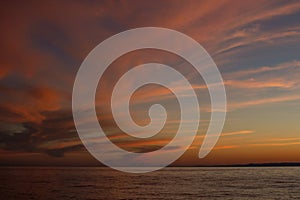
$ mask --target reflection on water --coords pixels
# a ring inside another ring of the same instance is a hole
[[[104,199],[210,199],[300,199],[300,167],[294,167],[234,168],[166,168],[162,170],[145,174],[128,174],[115,171],[105,168],[45,168],[3,168],[0,168],[0,199]]]

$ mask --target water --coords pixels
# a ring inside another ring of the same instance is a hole
[[[145,174],[133,175],[114,171],[107,168],[46,168],[3,168],[0,168],[0,199],[91,199],[168,199],[274,199],[300,199],[300,167],[293,167],[235,168],[168,168],[155,172]]]

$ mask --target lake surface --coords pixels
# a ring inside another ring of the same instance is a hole
[[[143,174],[128,174],[115,171],[105,168],[52,167],[36,167],[32,168],[26,167],[8,168],[2,167],[0,170],[0,199],[89,199],[108,199],[181,199],[300,199],[300,167],[268,167],[204,168],[166,168],[160,171]]]

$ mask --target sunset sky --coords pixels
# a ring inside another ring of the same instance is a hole
[[[131,52],[118,58],[105,73],[98,86],[96,98],[96,107],[99,121],[108,136],[116,145],[133,152],[147,152],[161,148],[172,139],[178,127],[179,117],[178,102],[169,89],[155,85],[147,85],[133,94],[131,102],[131,113],[136,124],[145,125],[150,121],[147,113],[149,106],[158,102],[165,106],[168,113],[166,127],[156,136],[146,139],[137,140],[121,132],[114,121],[109,108],[110,97],[114,84],[128,69],[138,65],[150,62],[162,63],[173,67],[182,73],[191,83],[198,96],[201,113],[201,120],[197,136],[187,152],[173,164],[181,166],[248,163],[285,162],[300,162],[300,1],[262,1],[215,0],[199,1],[52,1],[45,2],[35,1],[9,1],[0,3],[1,13],[0,23],[1,27],[0,91],[0,165],[53,165],[100,166],[99,162],[90,155],[82,144],[75,128],[72,115],[72,90],[76,74],[83,60],[94,47],[110,36],[129,29],[141,27],[162,27],[177,30],[191,37],[200,43],[213,58],[223,77],[227,95],[227,117],[222,134],[213,151],[204,159],[198,159],[198,153],[210,119],[210,101],[206,86],[201,78],[185,60],[171,53],[150,49]]]

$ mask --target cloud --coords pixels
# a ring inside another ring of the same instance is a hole
[[[43,113],[44,118],[41,122],[36,121],[28,122],[20,122],[16,121],[8,123],[7,121],[4,123],[0,123],[0,145],[1,149],[18,153],[20,152],[37,153],[44,153],[50,155],[50,156],[61,157],[63,156],[65,152],[80,150],[83,146],[80,140],[77,136],[77,133],[73,132],[74,128],[73,119],[69,112],[53,111]]]
[[[231,93],[230,101],[229,99],[228,103],[229,111],[235,109],[248,107],[267,104],[273,103],[286,102],[290,101],[299,100],[299,95],[297,94],[300,87],[300,83],[297,77],[300,75],[300,62],[296,60],[286,62],[280,63],[276,65],[270,66],[252,67],[249,69],[235,71],[231,73],[227,73],[224,75],[225,79],[225,84]],[[248,89],[247,90],[246,94],[244,89]]]
[[[241,131],[228,132],[222,133],[221,136],[232,136],[241,135],[254,133],[256,131],[250,130],[239,130]]]
[[[267,43],[267,44],[272,42],[276,40],[277,41],[280,39],[292,39],[293,37],[297,37],[297,39],[300,35],[300,34],[299,30],[289,30],[291,31],[287,31],[275,33],[266,33],[260,34],[253,36],[248,36],[243,39],[239,39],[239,41],[229,44],[229,45],[222,49],[218,50],[216,54],[220,54],[233,50],[241,51],[241,47],[252,45],[252,46],[257,45],[257,43]],[[239,36],[238,36],[239,38],[241,37]]]
[[[236,145],[226,145],[222,146],[216,146],[213,148],[213,152],[215,150],[219,150],[234,149],[239,148],[242,146]],[[194,146],[190,146],[189,149],[190,150],[195,149],[199,149],[199,146],[198,146],[192,145]]]
[[[236,145],[228,145],[226,146],[217,146],[212,149],[214,150],[218,150],[233,149],[240,148],[240,146]]]
[[[0,101],[3,113],[0,118],[4,121],[19,122],[32,122],[41,123],[45,118],[43,112],[51,111],[55,111],[60,109],[62,105],[64,96],[58,91],[52,88],[39,86],[34,88],[15,89],[15,88],[2,87],[2,91],[5,95]]]
[[[299,141],[300,139],[300,138],[295,137],[293,138],[271,138],[270,141]]]
[[[276,79],[272,80],[272,79],[262,81],[258,81],[253,79],[248,79],[246,80],[231,80],[225,81],[225,85],[230,87],[248,89],[257,89],[276,88],[281,88],[286,89],[295,87],[298,83],[298,81],[296,80],[288,80]]]
[[[262,98],[254,100],[245,101],[241,102],[235,102],[228,105],[229,109],[235,109],[248,107],[261,105],[266,104],[274,103],[285,102],[289,101],[300,100],[300,95],[286,95],[284,96],[273,97],[267,98]]]
[[[141,141],[137,141],[129,142],[119,143],[120,146],[131,147],[148,146],[154,146],[152,145],[158,146],[162,146],[169,142],[170,140],[170,138],[166,138],[168,139],[159,139],[151,140]]]
[[[229,73],[225,75],[227,79],[237,79],[251,76],[263,73],[270,72],[276,72],[287,69],[291,69],[296,68],[294,67],[300,68],[300,61],[296,60],[291,60],[293,61],[283,62],[285,63],[280,63],[274,66],[263,66],[255,68],[254,69],[254,65],[252,68],[243,70],[239,70],[234,72]]]
[[[14,152],[44,153],[52,156],[61,157],[65,153],[79,150],[82,146],[76,134],[71,111],[71,95],[74,78],[81,62],[94,46],[108,37],[126,29],[144,26],[154,26],[172,28],[191,36],[205,47],[213,56],[221,70],[227,71],[227,66],[223,65],[228,60],[230,65],[235,63],[239,52],[245,51],[244,47],[251,47],[254,55],[258,45],[272,45],[276,42],[299,42],[299,27],[291,25],[287,28],[277,26],[276,30],[265,28],[264,23],[299,12],[300,2],[241,1],[233,3],[226,0],[221,1],[187,1],[183,4],[178,1],[165,1],[158,4],[137,1],[131,2],[121,1],[117,5],[109,1],[105,2],[79,2],[65,3],[49,2],[45,3],[31,2],[24,4],[6,3],[2,13],[1,23],[3,28],[0,39],[2,47],[0,54],[0,78],[1,82],[0,119],[3,123],[0,126],[0,148]],[[299,72],[292,67],[300,67],[299,61],[291,61],[272,66],[257,67],[249,63],[251,69],[247,69],[243,66],[234,67],[233,73],[225,73],[225,84],[234,96],[229,102],[229,108],[235,109],[271,103],[291,101],[300,99],[297,93]],[[125,147],[132,148],[136,151],[147,151],[160,147],[168,141],[159,137],[155,140],[143,141],[126,141],[127,136],[114,127],[112,116],[103,111],[102,115],[104,126],[111,135],[109,137]],[[112,82],[131,66],[148,61],[145,55],[135,60],[133,56],[129,56],[116,64],[120,65],[109,72],[103,83],[104,89],[99,93],[105,100],[100,108],[109,109],[109,92],[113,86]],[[152,101],[170,101],[174,97],[170,91],[162,88],[152,88],[136,95],[135,104],[145,104]],[[165,60],[174,65],[192,81],[199,78],[183,64],[165,54],[160,58],[151,60],[157,62]],[[231,137],[252,133],[251,129],[233,132],[223,133],[221,137]],[[277,89],[291,92],[287,94],[276,92],[273,97],[266,97],[264,91],[273,92]],[[198,90],[206,90],[207,86],[200,83],[193,83],[193,89]],[[229,145],[216,147],[220,149],[237,148]],[[248,95],[253,95],[252,99],[244,99],[245,88]],[[177,85],[176,90],[183,90],[187,89]],[[150,51],[149,57],[157,55]],[[174,125],[179,121],[173,118]]]
[[[226,132],[221,133],[220,137],[221,135],[221,137],[234,136],[249,134],[251,134],[255,132],[256,131],[250,130],[238,130],[240,131]],[[197,138],[202,138],[206,137],[206,135],[198,135]],[[210,136],[214,137],[216,135],[207,135]]]
[[[237,130],[239,131],[225,132],[221,133],[220,138],[221,136],[220,141],[224,140],[223,136],[224,137],[226,137],[230,138],[231,141],[233,137],[242,136],[254,133],[256,132],[252,130]],[[194,140],[193,144],[188,148],[191,149],[199,149],[202,144],[204,137],[208,136],[209,137],[215,137],[215,135],[197,135],[195,139]],[[225,149],[229,149],[238,148],[241,146],[237,145],[218,145],[214,147],[214,149],[218,150]]]
[[[300,145],[300,141],[298,142],[292,142],[278,143],[263,143],[251,144],[251,146],[289,146],[296,145]]]

